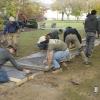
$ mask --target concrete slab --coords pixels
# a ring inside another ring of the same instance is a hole
[[[41,50],[41,52],[30,55],[30,56],[19,59],[18,62],[20,65],[24,65],[22,66],[24,67],[37,70],[43,70],[46,65],[43,64],[43,62],[46,58],[46,52],[42,52]]]

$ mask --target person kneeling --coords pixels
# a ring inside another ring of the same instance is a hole
[[[60,63],[70,59],[70,53],[67,47],[66,43],[63,42],[63,41],[56,39],[51,39],[49,34],[48,34],[46,39],[48,40],[48,44],[47,55],[47,64],[48,66],[44,69],[48,71],[49,70],[56,71],[60,69],[61,68]]]
[[[12,46],[10,45],[6,48],[8,49],[2,48],[0,48],[0,83],[4,83],[9,81],[9,78],[5,70],[2,68],[5,63],[9,61],[10,61],[13,66],[18,70],[21,71],[26,71],[24,72],[28,73],[28,71],[24,69],[24,68],[17,64],[17,63],[13,57],[12,55],[15,53],[15,48]]]

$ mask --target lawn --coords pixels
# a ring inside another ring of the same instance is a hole
[[[23,32],[20,34],[19,41],[19,49],[18,53],[19,57],[21,57],[31,54],[31,53],[39,51],[38,47],[37,46],[37,42],[40,36],[47,34],[49,31],[50,30],[34,30],[30,32]]]
[[[78,29],[82,29],[83,27],[83,22],[85,21],[75,21],[71,20],[73,21],[69,21],[63,20],[65,21],[55,20],[50,21],[52,20],[47,20],[46,22],[45,20],[46,26],[47,27],[51,27],[52,22],[53,23],[56,23],[56,27],[61,28],[65,28],[69,26],[71,26]]]

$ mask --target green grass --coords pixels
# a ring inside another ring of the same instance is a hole
[[[41,36],[48,33],[50,31],[48,30],[33,30],[35,31],[28,32],[24,32],[20,34],[19,41],[19,52],[18,50],[19,57],[27,56],[28,55],[32,53],[33,52],[37,52],[38,50],[37,46],[37,42],[40,36]]]
[[[66,20],[62,21],[58,20],[47,20],[46,22],[45,20],[46,26],[46,28],[50,28],[52,23],[56,23],[56,27],[59,28],[63,28],[64,29],[69,26],[70,26],[77,29],[83,37],[84,35],[85,37],[84,24],[83,25],[84,21],[75,21],[71,20],[71,21]]]
[[[83,28],[83,21],[65,21],[67,20],[62,21],[58,21],[56,20],[52,21],[48,20],[50,21],[45,21],[46,25],[46,27],[51,27],[52,22],[53,23],[56,23],[57,27],[60,28],[65,28],[69,26],[79,29],[79,30]]]

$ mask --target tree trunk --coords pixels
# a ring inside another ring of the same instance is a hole
[[[64,18],[64,12],[62,10],[62,17],[61,19],[63,22]]]
[[[77,21],[79,20],[79,16],[76,17]]]
[[[57,21],[58,19],[58,10],[57,12]]]
[[[67,20],[69,20],[69,14],[67,14]]]

